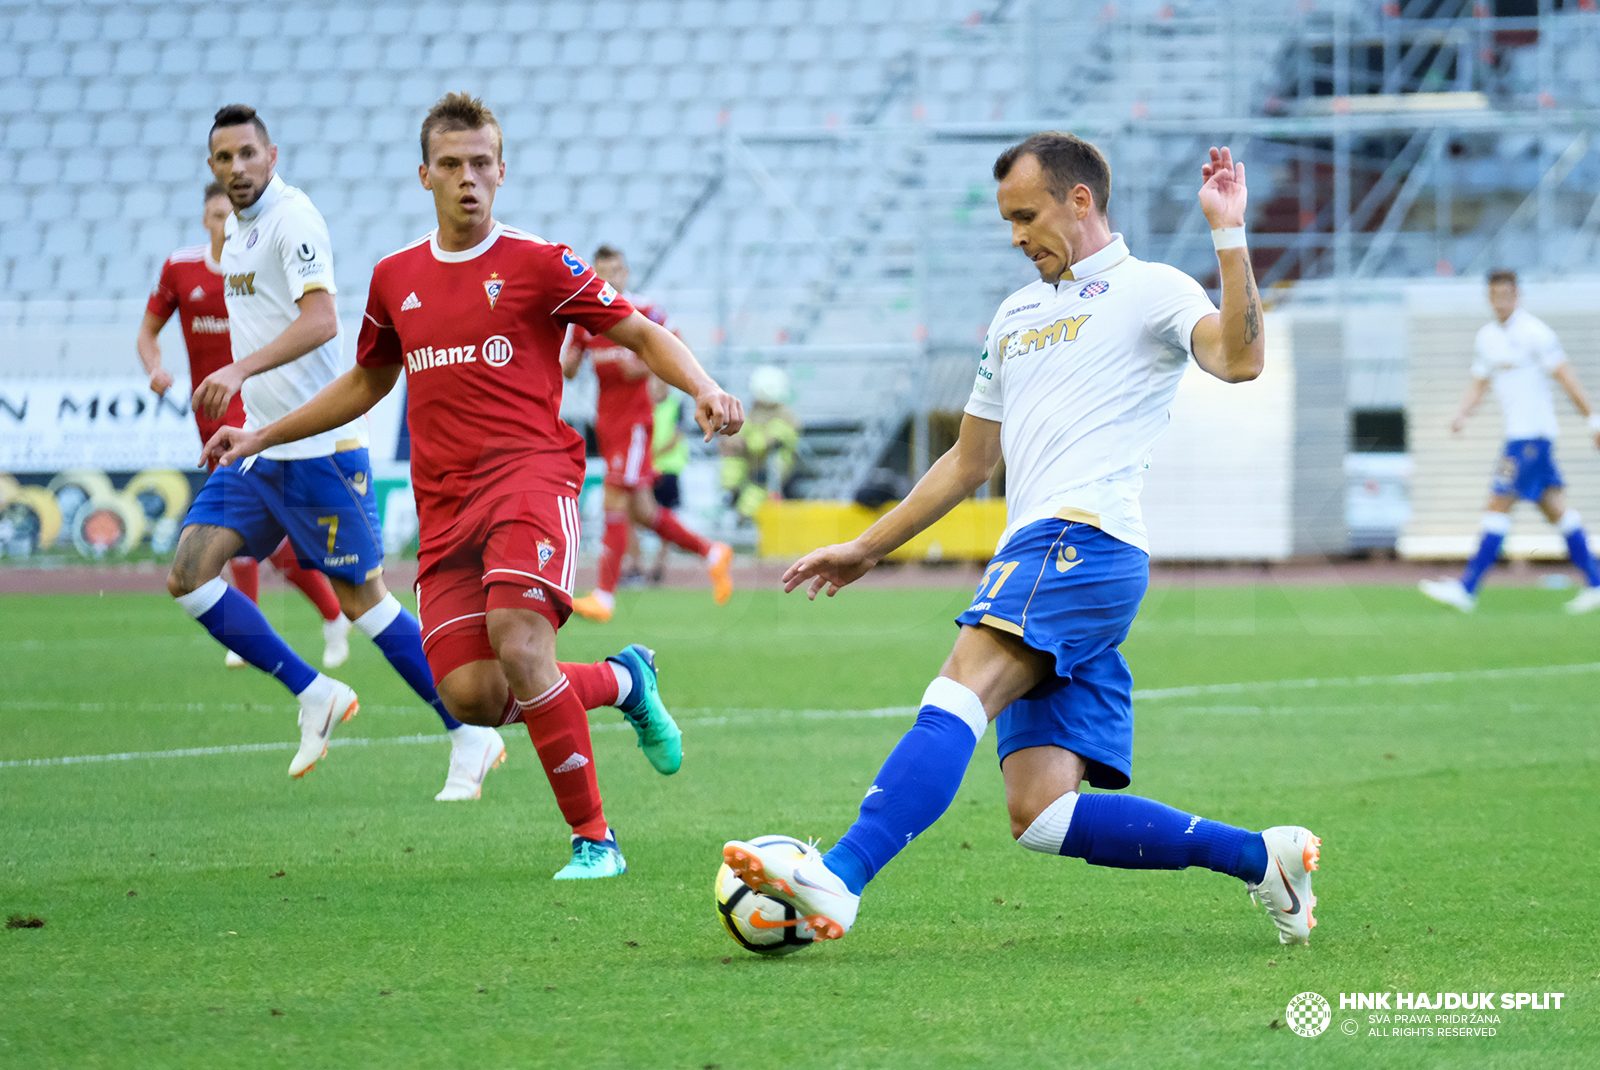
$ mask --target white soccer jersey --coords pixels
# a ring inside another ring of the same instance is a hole
[[[306,195],[275,175],[256,204],[227,218],[221,262],[235,361],[252,354],[281,334],[300,315],[296,302],[310,289],[336,292],[331,245],[325,221]],[[350,367],[343,354],[342,335],[336,337],[297,359],[247,379],[242,388],[247,430],[257,430],[298,408]],[[277,461],[327,456],[342,448],[368,445],[367,421],[364,416],[334,430],[264,450],[261,455]]]
[[[1007,297],[991,324],[967,413],[1000,423],[1006,470],[1008,525],[999,546],[1025,525],[1056,515],[1095,524],[1108,534],[1149,552],[1138,497],[1151,448],[1169,420],[1169,407],[1192,352],[1191,334],[1201,318],[1217,311],[1198,283],[1173,267],[1131,258],[1119,233],[1106,248],[1077,262],[1056,286],[1039,280]]]
[[[1507,440],[1543,438],[1554,441],[1560,434],[1548,374],[1568,360],[1552,328],[1519,307],[1503,324],[1496,320],[1482,327],[1476,337],[1472,376],[1490,380],[1504,414]]]

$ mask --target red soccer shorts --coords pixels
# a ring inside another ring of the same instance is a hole
[[[424,530],[420,548],[417,595],[424,650],[436,682],[464,663],[497,658],[488,638],[486,615],[491,608],[518,608],[539,612],[558,630],[571,614],[579,534],[578,501],[568,494],[540,491],[519,493],[495,499],[460,516],[442,540]]]
[[[651,445],[653,425],[649,423],[634,423],[608,427],[602,424],[596,426],[597,446],[607,465],[605,485],[631,490],[640,487],[653,487],[655,475]]]

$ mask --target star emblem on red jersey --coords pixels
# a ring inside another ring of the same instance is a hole
[[[492,272],[490,278],[483,283],[490,308],[493,309],[503,289],[504,281],[499,278],[497,273]]]

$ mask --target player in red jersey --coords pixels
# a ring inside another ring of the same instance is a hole
[[[256,431],[222,428],[206,446],[205,456],[225,465],[271,446],[337,427],[369,410],[406,373],[413,478],[421,527],[418,596],[425,650],[445,706],[461,721],[490,726],[523,719],[572,833],[572,861],[555,876],[564,879],[614,876],[627,870],[598,793],[586,709],[616,704],[634,725],[646,754],[661,772],[674,772],[681,759],[681,734],[660,702],[650,652],[637,644],[593,666],[556,662],[556,633],[570,614],[578,538],[577,498],[584,472],[583,440],[558,417],[562,388],[559,355],[568,324],[577,324],[638,352],[651,370],[696,399],[696,419],[707,435],[736,433],[744,417],[739,401],[719,388],[676,337],[638,312],[569,249],[506,227],[491,216],[494,197],[505,176],[500,126],[480,100],[453,93],[436,103],[422,124],[422,185],[433,193],[439,225],[436,231],[375,266],[355,366],[294,412]]]
[[[216,180],[206,186],[202,222],[210,236],[210,244],[182,248],[171,254],[162,266],[158,284],[150,296],[135,344],[155,394],[164,395],[173,383],[173,375],[163,367],[158,335],[172,314],[177,311],[189,361],[191,383],[196,384],[233,361],[220,258],[226,220],[233,209],[225,187]],[[291,584],[299,588],[323,616],[324,647],[323,664],[331,668],[343,664],[349,654],[348,635],[350,626],[326,577],[317,571],[302,568],[286,539],[269,558]],[[193,413],[203,444],[223,425],[242,427],[246,419],[241,395],[234,395],[223,417],[214,420],[197,408]],[[233,559],[230,565],[234,586],[253,601],[258,601],[259,581],[258,561],[246,556]],[[230,649],[224,661],[229,668],[241,668],[247,663]]]
[[[599,385],[596,438],[607,467],[604,490],[605,528],[598,584],[590,595],[574,600],[573,610],[589,619],[604,622],[610,620],[632,523],[651,529],[664,540],[704,559],[711,577],[715,604],[726,604],[732,593],[731,567],[733,551],[726,544],[709,541],[684,527],[672,510],[659,506],[653,494],[655,474],[651,449],[654,426],[654,404],[649,393],[650,369],[632,350],[574,324],[561,360],[562,373],[568,380],[577,374],[585,357],[593,363]],[[594,255],[594,271],[651,321],[665,326],[665,311],[626,291],[630,272],[622,252],[602,245]]]

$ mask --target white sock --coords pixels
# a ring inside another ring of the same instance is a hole
[[[988,716],[978,695],[970,689],[949,678],[936,677],[928,686],[922,699],[921,706],[933,705],[962,719],[972,731],[977,740],[981,741],[988,725]]]
[[[228,584],[219,576],[209,581],[187,594],[179,596],[174,601],[192,617],[197,619],[212,608],[224,595],[228,589]]]
[[[1063,794],[1043,810],[1017,840],[1018,844],[1027,849],[1046,854],[1060,854],[1079,796],[1077,791]]]
[[[613,706],[620,706],[626,703],[632,694],[633,682],[631,672],[618,662],[614,661],[607,661],[615,676],[618,684],[618,696]]]
[[[352,625],[370,638],[375,638],[387,629],[403,611],[403,607],[392,593],[388,593],[379,603],[354,620]]]
[[[322,673],[318,673],[312,682],[303,690],[296,694],[303,705],[315,705],[331,700],[334,681]]]
[[[1582,518],[1577,510],[1569,508],[1558,520],[1557,526],[1559,533],[1565,536],[1569,535],[1573,532],[1582,528]]]
[[[613,592],[606,591],[596,588],[592,593],[592,597],[605,609],[608,611],[614,610],[615,604],[615,597]]]

